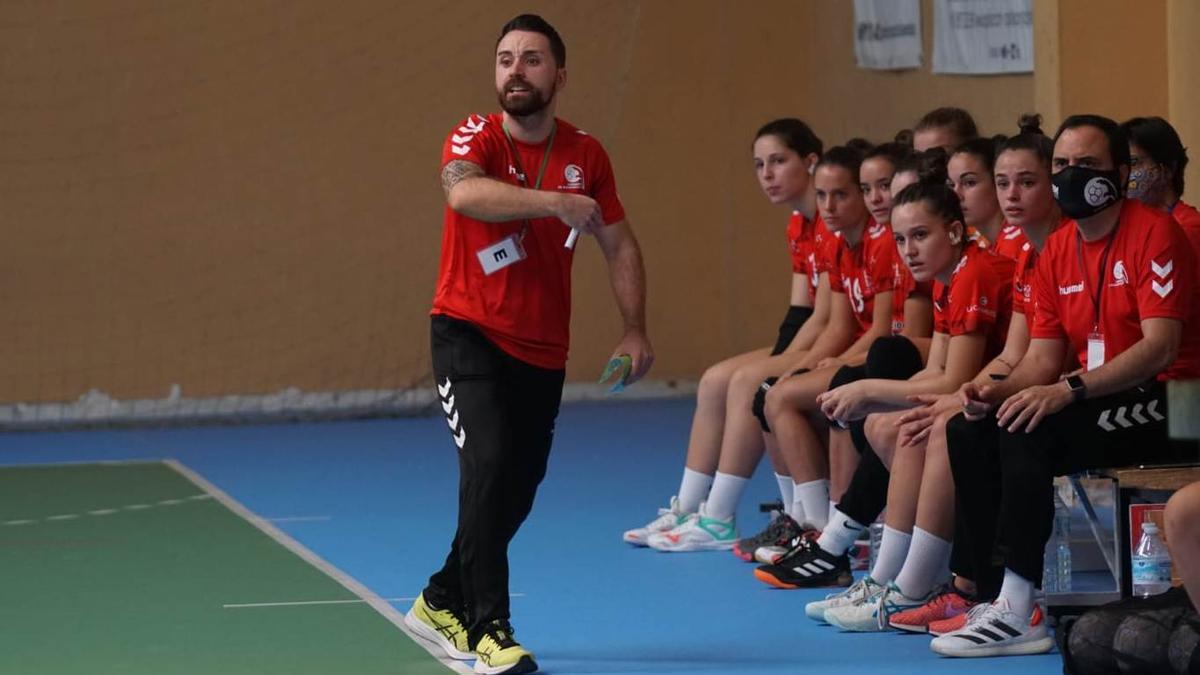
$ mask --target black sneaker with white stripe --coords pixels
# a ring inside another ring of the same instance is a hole
[[[835,555],[822,550],[814,539],[801,536],[794,540],[793,547],[787,555],[774,564],[759,566],[755,572],[756,578],[774,587],[788,589],[838,586],[843,587],[850,586],[853,581],[847,554]]]
[[[1041,654],[1053,649],[1054,643],[1041,612],[1034,612],[1033,624],[1028,616],[1022,617],[1011,610],[1007,600],[1002,599],[994,602],[976,616],[972,617],[962,629],[936,638],[931,643],[931,649],[940,655],[955,657],[979,657]]]

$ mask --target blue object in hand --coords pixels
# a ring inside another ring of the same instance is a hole
[[[627,380],[632,370],[632,357],[628,354],[621,354],[610,359],[597,382],[602,384],[609,380],[615,374],[619,374],[608,393],[613,394],[619,393],[625,388]]]

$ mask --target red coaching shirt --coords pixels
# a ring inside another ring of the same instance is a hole
[[[1197,261],[1200,262],[1200,211],[1180,200],[1176,202],[1170,213],[1175,222],[1183,229],[1197,255]]]
[[[936,280],[933,287],[935,331],[954,337],[974,333],[984,334],[986,341],[984,361],[989,361],[1002,351],[1006,338],[1013,304],[1012,299],[1015,262],[969,240],[947,286]]]
[[[830,254],[836,245],[833,235],[829,233],[819,215],[811,221],[798,211],[793,211],[788,226],[787,233],[792,262],[793,273],[807,275],[811,292],[815,301],[820,272],[829,272],[830,262]]]
[[[1146,206],[1137,200],[1125,199],[1116,233],[1094,242],[1083,242],[1073,219],[1050,236],[1038,262],[1035,294],[1037,306],[1031,338],[1066,339],[1082,364],[1088,363],[1088,337],[1096,327],[1094,301],[1099,282],[1102,290],[1099,330],[1103,335],[1106,364],[1142,338],[1140,321],[1150,318],[1169,318],[1185,322],[1179,356],[1157,379],[1195,378],[1200,373],[1200,303],[1193,301],[1195,281],[1194,255],[1182,230],[1165,213]],[[1107,246],[1109,253],[1102,270],[1100,264]],[[1084,265],[1080,267],[1080,248]]]
[[[833,264],[829,272],[831,289],[834,293],[844,294],[858,323],[856,338],[866,332],[872,326],[874,299],[878,293],[894,291],[896,280],[897,249],[890,228],[876,223],[873,219],[869,219],[860,242],[852,248],[848,246],[844,238],[838,235]],[[893,324],[895,320],[895,303],[893,303]],[[903,321],[902,310],[899,321]]]
[[[523,229],[524,221],[487,223],[454,211],[447,205],[444,211],[444,225],[439,272],[431,314],[442,314],[472,322],[503,351],[532,365],[550,369],[564,369],[568,352],[573,250],[563,247],[570,230],[557,218],[532,219],[522,242],[527,258],[486,276],[476,253]],[[565,121],[558,120],[540,190],[587,195],[599,203],[605,224],[614,224],[626,216],[618,196],[609,158],[598,141]],[[502,115],[494,113],[487,116],[471,115],[450,133],[443,146],[442,167],[454,160],[465,160],[481,166],[489,178],[523,187],[534,187],[549,141],[532,146],[513,139],[511,146],[504,132]]]

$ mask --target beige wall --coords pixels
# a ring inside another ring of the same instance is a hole
[[[934,77],[925,69],[897,74],[862,72],[854,67],[850,2],[773,0],[748,5],[716,0],[424,4],[366,1],[344,3],[252,1],[150,5],[129,1],[105,4],[2,3],[0,105],[0,193],[7,217],[0,313],[7,321],[0,343],[0,401],[73,399],[93,387],[119,397],[163,396],[174,382],[188,395],[396,386],[422,381],[428,374],[427,311],[436,269],[441,203],[436,169],[442,138],[466,113],[493,110],[491,51],[499,25],[518,11],[541,11],[566,35],[570,75],[559,112],[603,140],[612,155],[623,199],[644,248],[650,279],[650,324],[659,356],[657,378],[697,378],[707,364],[729,353],[769,343],[786,300],[789,274],[783,236],[786,214],[765,204],[752,175],[748,148],[755,127],[777,116],[802,115],[831,146],[854,134],[882,140],[936,105],[959,104],[974,110],[985,132],[1007,131],[1048,85],[1035,77]],[[592,379],[619,335],[604,265],[593,243],[585,240],[577,255],[572,380]],[[1168,67],[1160,85],[1128,68],[1141,103],[1191,114],[1184,139],[1195,138],[1194,44],[1173,28],[1177,41],[1149,55]],[[1105,68],[1121,66],[1131,20],[1144,37],[1170,13],[1200,27],[1195,6],[1173,0],[1133,19],[1096,18],[1088,30],[1124,31],[1103,40],[1059,32],[1074,49],[1111,50]],[[1054,90],[1063,103],[1106,100],[1112,87],[1099,78]],[[1063,27],[1088,13],[1062,0]],[[1160,91],[1168,77],[1193,93],[1169,97]],[[1085,67],[1064,55],[1063,72]]]
[[[1191,0],[1169,0],[1167,6],[1167,38],[1169,118],[1180,134],[1185,145],[1191,148],[1191,158],[1186,176],[1186,199],[1193,204],[1200,201],[1200,41],[1196,40],[1197,29],[1200,25],[1200,4]]]

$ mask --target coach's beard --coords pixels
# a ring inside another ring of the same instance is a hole
[[[498,100],[502,109],[512,117],[527,117],[539,113],[545,109],[553,99],[556,92],[553,87],[548,96],[538,89],[523,80],[508,82],[498,94]],[[510,102],[509,95],[517,86],[529,92],[527,96],[518,102]]]

